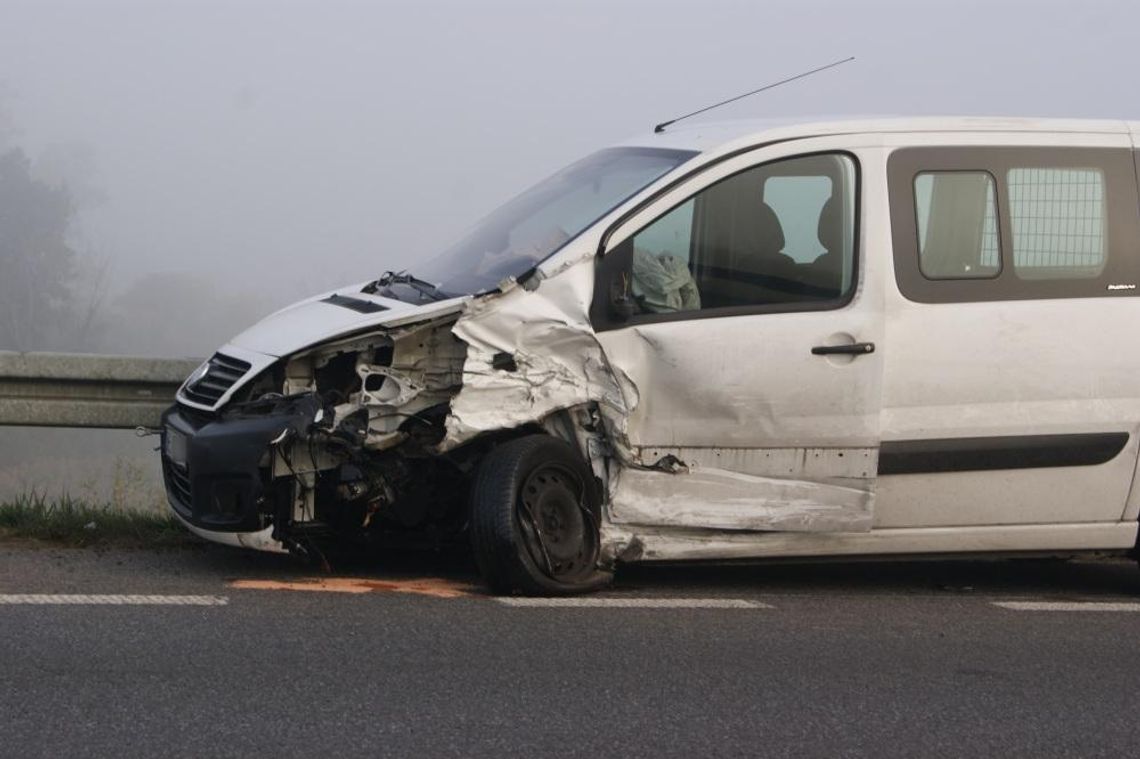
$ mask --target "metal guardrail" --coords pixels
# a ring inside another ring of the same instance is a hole
[[[54,353],[25,353],[0,351],[0,425],[115,428],[155,427],[159,424],[161,412],[173,403],[176,391],[182,383],[201,363],[201,359],[161,359],[136,357]]]

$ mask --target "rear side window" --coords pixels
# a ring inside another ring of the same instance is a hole
[[[1105,267],[1107,239],[1104,176],[1102,171],[1093,169],[1013,168],[1007,174],[1010,202],[1013,265],[1018,276],[1025,279],[1097,278]]]
[[[1140,204],[1131,150],[1110,148],[957,146],[901,148],[888,158],[889,195],[896,281],[902,294],[910,300],[933,303],[1077,297],[1111,297],[1140,294]]]
[[[996,218],[997,214],[995,182],[987,172],[964,172],[922,172],[914,179],[914,192],[920,269],[925,278],[933,279],[992,278],[997,276],[1001,269]]]

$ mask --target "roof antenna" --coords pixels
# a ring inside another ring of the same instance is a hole
[[[855,60],[854,55],[828,64],[764,86],[760,88],[681,116],[674,119],[657,124],[654,129],[655,134],[664,132],[665,128],[679,121],[744,98],[782,85],[840,65]]]

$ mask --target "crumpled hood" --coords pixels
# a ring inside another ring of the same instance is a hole
[[[289,306],[268,316],[232,339],[228,344],[268,356],[283,357],[328,340],[372,327],[397,326],[437,316],[450,311],[459,312],[471,296],[466,296],[418,305],[360,292],[365,282],[325,293]],[[348,305],[328,301],[334,294],[350,300]],[[371,312],[365,312],[372,308],[382,309]]]

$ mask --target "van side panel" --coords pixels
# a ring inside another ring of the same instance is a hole
[[[1133,350],[1139,319],[1140,222],[1132,151],[1115,150],[1109,163],[1103,148],[1086,153],[1070,148],[1011,149],[1018,157],[1004,160],[993,146],[951,149],[943,146],[929,150],[929,170],[982,170],[998,178],[1003,268],[1000,279],[921,282],[911,261],[899,256],[916,255],[914,237],[900,238],[900,227],[913,236],[915,207],[911,189],[916,163],[913,150],[904,173],[891,168],[891,207],[897,277],[887,285],[882,454],[875,528],[1081,523],[1104,523],[1122,519],[1135,473],[1140,432],[1140,352]],[[1013,276],[1006,173],[1029,153],[1029,165],[1080,167],[1084,156],[1107,177],[1108,265],[1097,289],[1090,279],[1075,280],[1072,289],[1083,297],[1064,297],[1064,279],[1035,284]],[[892,453],[929,440],[947,455],[912,458],[909,467],[892,463]],[[900,285],[899,263],[910,268],[906,297]],[[1004,450],[993,450],[993,438],[1011,440]]]
[[[1135,471],[1140,420],[1140,353],[1113,348],[1135,342],[1135,325],[1140,324],[1140,298],[1092,299],[959,304],[914,304],[899,296],[888,301],[883,421],[884,449],[890,451],[890,441],[1018,436],[1032,439],[1050,435],[1127,432],[1130,439],[1118,455],[1102,464],[880,475],[876,527],[936,526],[1108,521],[1121,518]]]

